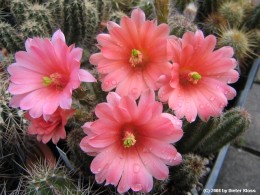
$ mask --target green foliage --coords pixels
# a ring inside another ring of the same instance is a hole
[[[218,120],[217,126],[212,130],[211,130],[209,135],[204,139],[201,141],[198,147],[198,152],[202,154],[208,154],[217,152],[222,147],[236,138],[248,129],[251,121],[249,113],[242,108],[234,108],[224,113]]]

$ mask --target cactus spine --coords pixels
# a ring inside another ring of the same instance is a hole
[[[169,186],[168,186],[171,190],[172,193],[177,194],[183,194],[182,191],[187,191],[191,189],[193,184],[197,184],[201,176],[203,176],[203,169],[205,169],[205,164],[204,160],[200,156],[193,154],[185,154],[187,155],[183,155],[183,159],[182,163],[178,166],[172,167],[170,169],[170,179]]]
[[[77,188],[69,177],[67,172],[66,172],[65,168],[57,165],[54,167],[50,166],[46,161],[42,162],[37,162],[28,167],[27,168],[27,174],[28,172],[27,180],[27,185],[25,190],[27,194],[31,195],[36,194],[47,194],[45,195],[52,194],[72,194],[76,192],[77,192]]]
[[[245,12],[243,8],[240,4],[241,3],[235,2],[224,2],[220,7],[218,11],[228,22],[231,27],[239,27],[243,21],[243,20],[245,16]]]
[[[26,14],[28,10],[31,5],[30,3],[29,3],[25,0],[12,0],[11,3],[11,11],[14,16],[15,16],[16,20],[17,23],[20,24],[26,20]]]
[[[252,13],[247,19],[248,19],[247,24],[246,22],[247,27],[252,29],[255,28],[260,29],[260,21],[259,23],[260,15],[260,5],[259,5],[257,6],[256,6]]]
[[[20,28],[22,33],[25,38],[32,37],[48,37],[49,35],[48,30],[42,25],[36,21],[34,20],[26,20],[21,26]]]
[[[192,31],[195,32],[197,30],[197,26],[193,23],[187,18],[184,16],[180,14],[174,14],[168,18],[168,23],[170,27],[170,33],[171,35],[175,35],[179,37],[182,37],[184,33],[188,31]]]
[[[2,45],[6,48],[7,48],[8,51],[13,53],[14,52],[23,48],[23,41],[21,37],[13,27],[9,24],[4,22],[0,22],[0,41]]]
[[[219,119],[218,125],[215,129],[211,131],[210,135],[208,136],[199,144],[198,149],[199,153],[204,154],[208,154],[216,152],[222,147],[229,142],[230,142],[240,135],[246,130],[249,128],[250,121],[250,117],[249,113],[242,108],[234,108],[224,113]]]
[[[200,142],[210,131],[210,130],[216,126],[215,121],[213,118],[211,118],[206,122],[201,121],[198,117],[197,120],[192,123],[190,123],[186,122],[186,125],[183,125],[184,135],[180,141],[177,144],[178,151],[179,151],[182,153],[188,153],[194,151],[197,147]]]
[[[55,26],[53,18],[51,14],[50,10],[48,10],[45,6],[38,4],[33,4],[35,5],[30,6],[26,15],[27,17],[27,19],[33,19],[41,25],[45,27],[47,30],[49,34],[51,34],[54,27]]]
[[[170,1],[168,0],[154,0],[154,4],[157,17],[158,23],[167,23],[169,11],[170,5]]]

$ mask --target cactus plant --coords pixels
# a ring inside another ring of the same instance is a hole
[[[31,4],[27,2],[29,1],[23,0],[12,0],[11,3],[10,8],[11,6],[11,12],[15,17],[17,23],[20,24],[25,21],[26,17],[26,14],[28,10],[31,5]]]
[[[228,22],[231,27],[237,27],[241,26],[242,23],[245,16],[245,11],[243,7],[242,7],[240,3],[236,2],[235,2],[229,1],[231,2],[226,2],[221,5],[218,10],[219,14],[223,16]]]
[[[170,33],[171,35],[175,35],[179,37],[183,37],[182,36],[185,32],[190,31],[195,32],[197,30],[197,26],[193,23],[187,18],[184,16],[180,14],[176,14],[171,16],[168,18],[168,23],[170,27]]]
[[[208,136],[203,140],[200,143],[198,147],[198,152],[202,154],[208,154],[216,152],[222,147],[229,142],[230,142],[240,135],[246,130],[249,128],[250,120],[250,116],[248,112],[242,108],[234,108],[224,113],[219,119],[217,127],[211,131],[209,136]]]
[[[95,36],[97,29],[99,21],[98,18],[98,13],[96,7],[92,3],[79,0],[72,0],[74,1],[65,0],[64,3],[64,15],[66,16],[64,22],[64,30],[65,34],[68,39],[69,44],[75,43],[81,45],[81,47],[86,43],[88,48],[93,42],[93,37]]]
[[[201,156],[193,154],[185,154],[187,155],[183,155],[183,159],[182,164],[178,165],[180,166],[171,167],[170,171],[171,175],[168,187],[173,194],[183,194],[183,191],[189,191],[192,187],[192,185],[197,184],[199,180],[203,175],[203,169],[205,169],[205,162]]]
[[[170,6],[170,1],[168,0],[155,0],[154,3],[156,14],[158,22],[159,23],[167,23],[168,17]]]
[[[27,20],[30,19],[32,19],[39,23],[41,25],[48,30],[48,33],[51,34],[53,29],[54,29],[55,25],[55,23],[51,14],[50,10],[49,10],[43,5],[37,4],[33,4],[33,5],[29,7],[27,12],[26,15]]]
[[[48,37],[49,35],[48,30],[43,26],[45,25],[42,25],[36,21],[34,20],[27,20],[20,26],[21,32],[25,38],[25,39],[31,37]]]
[[[65,168],[57,164],[55,167],[51,167],[47,162],[48,161],[43,161],[43,162],[39,160],[38,162],[35,162],[27,167],[27,171],[28,175],[24,175],[27,180],[26,190],[26,194],[47,194],[45,195],[52,194],[72,194],[76,192],[77,192],[77,188],[72,181],[72,180],[69,176]]]
[[[206,135],[210,133],[211,129],[213,129],[217,124],[214,118],[210,118],[207,122],[201,121],[198,117],[193,123],[189,123],[186,121],[184,122],[183,129],[185,133],[184,134],[183,138],[178,142],[176,148],[177,146],[178,152],[179,150],[182,154],[184,153],[188,153],[192,152],[197,148],[200,141],[206,137]]]
[[[23,48],[23,41],[22,37],[18,34],[17,30],[14,28],[9,24],[4,22],[0,22],[0,41],[2,45],[6,48],[7,48],[8,51],[12,53]]]
[[[226,19],[224,17],[217,13],[211,13],[205,20],[203,24],[202,22],[202,27],[204,31],[208,34],[215,34],[215,35],[219,34],[220,29],[222,29],[226,27],[228,27],[228,23]]]
[[[253,11],[249,16],[247,19],[248,19],[246,23],[246,26],[251,29],[255,28],[260,29],[260,25],[259,21],[260,15],[260,5],[259,5],[255,7]]]
[[[113,12],[112,12],[109,18],[109,21],[113,21],[119,24],[122,17],[126,16],[126,14],[124,12],[120,11],[115,11]]]
[[[64,10],[63,4],[64,6],[64,0],[48,0],[45,4],[46,8],[49,10],[50,10],[51,15],[54,17],[55,23],[61,25],[59,26],[62,30],[63,28],[64,15],[63,8]]]
[[[239,67],[242,72],[246,72],[247,66],[246,68],[245,59],[249,57],[249,58],[253,56],[253,53],[252,48],[255,45],[252,38],[253,36],[250,32],[246,32],[243,30],[241,30],[233,28],[234,29],[223,28],[220,32],[220,36],[218,42],[218,47],[229,46],[233,47],[235,53],[235,57],[238,61],[239,63]]]

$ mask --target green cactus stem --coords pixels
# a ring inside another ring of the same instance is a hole
[[[22,37],[18,34],[17,30],[14,28],[9,24],[4,22],[0,22],[0,41],[1,43],[8,51],[9,52],[13,53],[19,50],[23,49],[23,41]]]
[[[11,3],[10,8],[11,6],[11,12],[15,17],[17,23],[19,24],[23,23],[26,19],[26,12],[27,14],[29,7],[32,5],[26,0],[12,0]]]
[[[154,0],[155,11],[156,13],[157,19],[159,24],[162,23],[167,23],[168,19],[169,10],[170,6],[170,0]]]
[[[250,116],[248,112],[242,108],[234,108],[230,110],[229,110],[222,115],[219,119],[218,125],[215,129],[211,131],[210,135],[199,144],[198,148],[198,152],[205,155],[216,152],[222,147],[233,140],[244,132],[249,128],[250,122]]]
[[[37,22],[38,21],[32,20],[26,20],[20,27],[22,33],[24,37],[24,39],[27,39],[29,37],[48,37],[51,35],[47,32],[49,31],[42,25]]]
[[[188,191],[193,187],[191,186],[198,183],[200,178],[202,177],[204,172],[203,171],[205,168],[205,162],[201,156],[193,154],[185,154],[187,155],[183,155],[183,160],[181,164],[170,168],[170,180],[168,186],[168,187],[172,193],[173,194],[183,194],[183,191]]]

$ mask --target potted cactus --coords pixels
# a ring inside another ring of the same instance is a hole
[[[241,83],[235,86],[239,76],[248,74],[252,60],[259,51],[258,36],[259,27],[257,22],[259,7],[253,7],[250,1],[200,0],[179,1],[161,0],[148,1],[118,0],[52,0],[38,1],[13,0],[0,2],[0,8],[7,13],[0,17],[0,44],[10,52],[0,62],[1,85],[0,120],[0,159],[5,174],[13,177],[0,178],[1,193],[50,194],[108,194],[125,193],[136,194],[143,192],[150,194],[184,194],[190,191],[201,192],[214,162],[219,150],[244,132],[250,124],[250,116],[243,108],[239,108],[228,102],[241,94]]]

